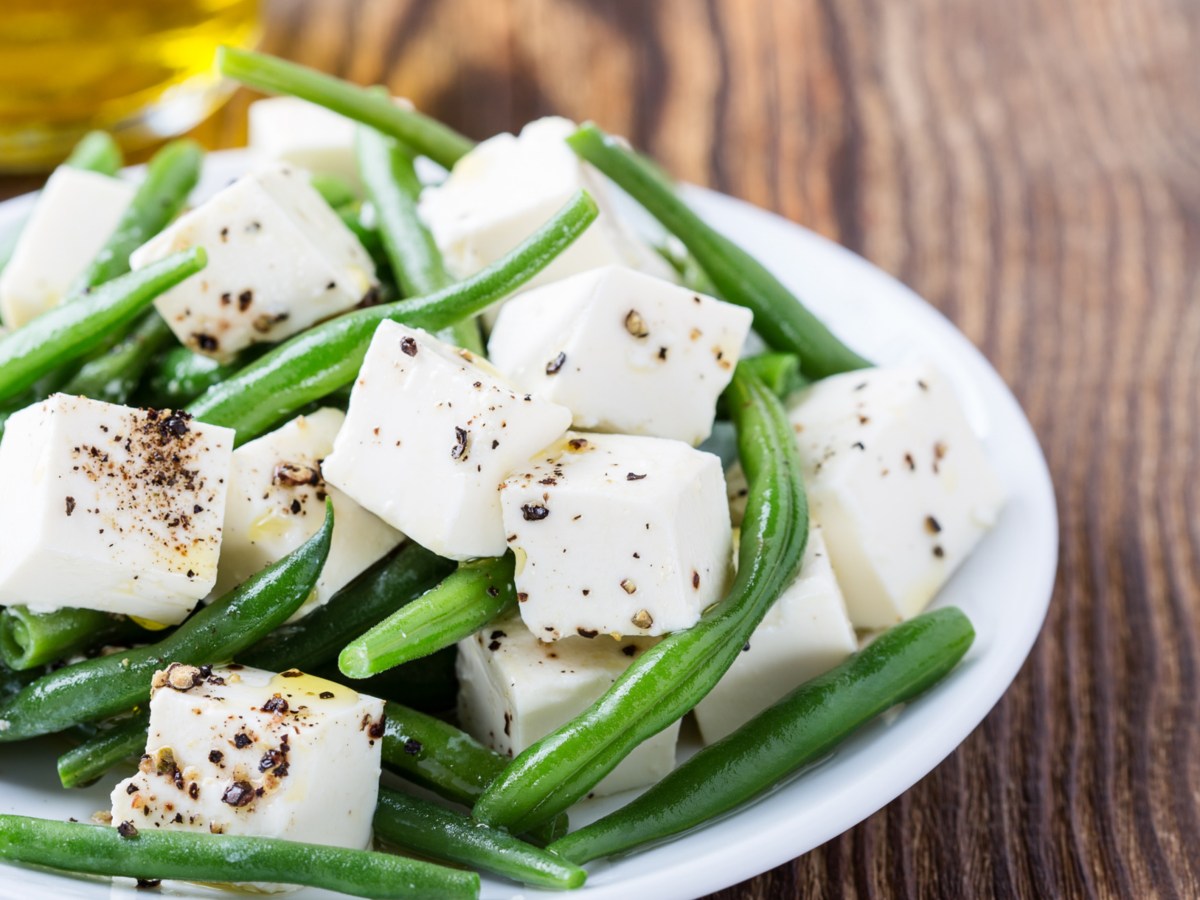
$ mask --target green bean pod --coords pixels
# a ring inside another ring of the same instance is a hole
[[[149,311],[121,341],[108,351],[89,360],[71,378],[61,390],[66,393],[123,405],[128,403],[141,382],[146,370],[161,351],[175,342],[175,337],[162,318],[155,311]]]
[[[607,692],[582,714],[523,751],[479,799],[474,808],[476,819],[520,833],[575,803],[643,741],[667,727],[696,705],[726,672],[771,605],[799,570],[808,532],[807,506],[792,428],[779,401],[752,371],[739,365],[728,391],[728,402],[737,432],[739,453],[750,487],[741,535],[738,572],[730,592],[689,630],[673,633],[638,657]]]
[[[297,622],[283,626],[237,657],[239,662],[260,668],[276,671],[292,667],[310,671],[335,659],[346,641],[385,616],[414,601],[452,570],[453,564],[411,541],[401,549],[373,565],[340,590],[324,605]]]
[[[705,748],[628,805],[553,843],[549,849],[578,863],[639,848],[648,843],[679,834],[731,810],[774,785],[794,771],[823,757],[859,728],[892,707],[915,698],[950,672],[971,646],[975,633],[968,618],[957,608],[943,608],[895,626],[839,666],[806,683],[726,737]]]
[[[118,642],[144,632],[128,619],[95,610],[69,608],[47,613],[35,613],[22,606],[10,606],[0,611],[0,660],[13,670],[22,671],[61,660],[73,654],[110,642]]]
[[[621,143],[590,122],[579,128],[567,141],[577,154],[600,170],[634,198],[667,229],[682,241],[711,279],[724,299],[753,310],[755,328],[774,349],[799,355],[804,373],[815,379],[842,372],[869,367],[870,363],[846,346],[756,259],[705,223],[678,196],[663,176]]]
[[[81,357],[103,345],[113,333],[132,322],[160,294],[204,268],[207,259],[202,247],[177,254],[107,283],[79,300],[51,309],[23,327],[0,339],[0,399],[13,398],[36,383],[41,377]]]
[[[267,838],[147,829],[123,836],[119,828],[0,814],[0,859],[96,875],[222,883],[264,882],[310,886],[367,898],[451,900],[478,897],[479,875],[418,860],[383,853]]]
[[[253,351],[266,347],[259,345],[241,353],[230,363],[222,363],[182,346],[175,346],[160,355],[152,362],[146,375],[145,389],[151,405],[156,408],[180,408],[188,404],[214,385],[233,375],[259,355]]]
[[[292,95],[312,102],[399,139],[418,153],[428,157],[448,169],[475,145],[471,140],[430,117],[395,103],[389,97],[304,66],[268,55],[223,45],[217,52],[217,67],[220,74],[267,93]]]
[[[194,141],[184,139],[170,142],[157,152],[148,164],[145,176],[137,188],[133,198],[119,220],[116,228],[95,258],[81,275],[70,294],[77,296],[87,290],[94,288],[130,271],[129,257],[139,247],[169,224],[182,209],[199,178],[204,153]]]
[[[333,175],[317,173],[311,176],[310,183],[315,190],[319,193],[329,206],[335,210],[357,203],[358,197],[355,191],[342,179]]]
[[[333,526],[332,504],[327,502],[325,523],[315,535],[290,554],[248,579],[245,583],[198,612],[163,640],[128,652],[90,659],[43,676],[0,706],[0,742],[15,741],[59,731],[74,724],[120,714],[149,700],[153,673],[171,661],[197,665],[227,661],[266,636],[299,608],[312,590],[328,555]]]
[[[432,236],[418,215],[418,202],[422,187],[416,173],[411,155],[401,144],[372,129],[362,126],[357,129],[356,145],[360,174],[378,218],[379,229],[395,280],[405,296],[424,296],[447,287],[455,281],[446,270],[443,259]],[[483,356],[484,350],[477,322],[471,317],[453,324],[443,336],[448,342]]]
[[[548,222],[499,261],[475,275],[428,296],[357,310],[321,324],[283,343],[228,380],[214,386],[191,405],[190,412],[203,421],[236,429],[239,443],[256,436],[302,406],[354,381],[378,324],[386,319],[435,331],[477,313],[516,290],[544,268],[593,222],[597,214],[596,204],[586,192],[579,192]]]
[[[507,609],[515,607],[517,600],[513,583],[514,558],[506,553],[504,557],[474,560],[460,564],[456,571],[423,596],[404,606],[345,646],[338,658],[339,670],[350,678],[365,678],[453,645],[459,640],[469,636]]]
[[[141,710],[124,720],[102,728],[60,756],[56,765],[61,784],[65,788],[85,787],[96,782],[108,771],[121,763],[134,760],[142,755],[146,747],[149,718],[149,710]]]
[[[575,889],[583,885],[587,876],[582,868],[536,847],[504,831],[483,826],[467,817],[427,801],[399,792],[383,788],[380,792],[373,823],[376,836],[407,851],[413,851],[425,857],[485,870],[524,884],[559,890]]]
[[[409,781],[427,788],[444,798],[470,807],[489,784],[505,770],[508,759],[477,742],[470,735],[435,717],[395,703],[388,703],[386,707],[385,732],[382,744],[382,762],[385,767]],[[529,837],[545,845],[566,833],[568,823],[566,814],[560,814],[543,825],[530,831]]]

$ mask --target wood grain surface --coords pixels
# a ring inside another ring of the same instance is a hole
[[[1046,628],[1016,683],[970,739],[927,778],[865,823],[794,862],[715,895],[722,898],[839,897],[1200,897],[1200,766],[1198,640],[1200,561],[1200,391],[1200,4],[1185,0],[761,0],[673,0],[669,2],[277,0],[269,3],[264,48],[362,82],[382,82],[472,136],[482,137],[549,113],[596,120],[657,156],[676,175],[770,208],[842,243],[907,283],[951,318],[987,355],[1024,404],[1050,461],[1061,517],[1061,565]],[[245,96],[240,96],[196,132],[213,147],[242,141]]]

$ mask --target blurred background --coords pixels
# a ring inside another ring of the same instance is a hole
[[[85,0],[4,0],[0,25],[0,159],[1,198],[39,185],[35,168],[65,154],[74,128],[117,121],[136,158],[144,158],[155,135],[186,127],[209,148],[236,146],[245,140],[245,90],[205,119],[226,91],[208,75],[214,42],[248,43],[362,83],[382,83],[475,138],[551,113],[597,121],[655,155],[673,174],[770,208],[849,247],[916,289],[978,344],[1021,399],[1046,450],[1057,487],[1062,528],[1059,582],[1044,633],[1016,684],[973,736],[929,777],[859,827],[797,861],[721,894],[723,898],[945,896],[1200,896],[1200,720],[1196,708],[1200,654],[1200,391],[1200,5],[1190,0],[787,0],[507,0],[207,0],[92,2]]]

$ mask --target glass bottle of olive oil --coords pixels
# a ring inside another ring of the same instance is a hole
[[[258,38],[259,0],[0,0],[0,171],[36,170],[57,164],[82,134],[93,127],[112,130],[127,148],[186,130],[198,122],[223,98],[225,90],[213,71],[214,52],[219,44],[249,45]]]

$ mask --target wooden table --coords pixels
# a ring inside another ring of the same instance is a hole
[[[906,0],[674,0],[670,2],[277,0],[270,3],[265,48],[363,82],[383,82],[472,136],[482,137],[548,113],[594,119],[653,153],[676,175],[767,207],[841,242],[907,283],[950,317],[984,351],[1022,400],[1049,459],[1060,501],[1061,561],[1055,596],[1041,639],[1011,690],[970,739],[931,775],[865,823],[800,859],[717,895],[723,898],[942,896],[1200,896],[1200,471],[1194,446],[1200,434],[1200,116],[1200,6],[1187,0]],[[243,97],[197,131],[213,147],[241,141]]]

